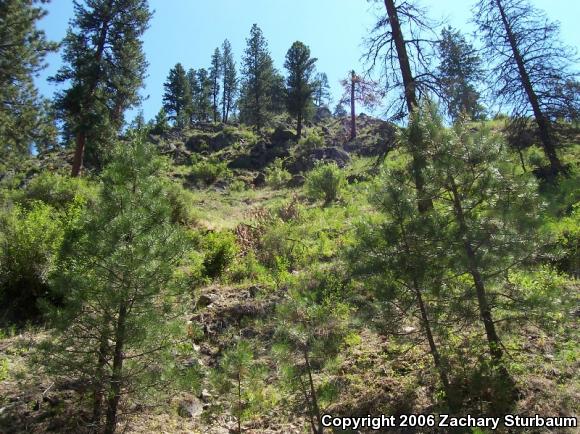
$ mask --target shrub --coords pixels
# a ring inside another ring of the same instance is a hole
[[[326,205],[338,199],[341,191],[344,187],[346,183],[346,179],[343,171],[339,168],[335,162],[327,163],[321,163],[319,162],[313,170],[308,175],[306,182],[306,192],[309,197],[313,199],[324,199]]]
[[[196,219],[194,210],[191,204],[193,202],[192,193],[186,190],[178,184],[172,183],[168,183],[166,193],[168,202],[171,207],[171,217],[172,223],[178,223],[184,225],[191,225]]]
[[[204,252],[204,258],[203,263],[205,275],[211,278],[218,278],[232,262],[238,251],[235,241],[235,236],[230,232],[210,232],[202,239],[201,247]]]
[[[245,188],[247,187],[245,182],[239,179],[234,179],[229,185],[229,190],[233,192],[241,192],[247,189]]]
[[[288,171],[284,169],[283,164],[283,159],[277,158],[270,166],[265,169],[265,175],[266,183],[271,186],[275,188],[281,188],[291,179],[292,175]]]
[[[251,251],[238,260],[236,260],[228,270],[228,277],[232,282],[237,283],[248,282],[254,284],[258,283],[265,284],[272,284],[273,281],[267,269],[256,257],[255,252]]]
[[[191,170],[191,175],[194,181],[206,183],[206,185],[210,185],[220,178],[226,178],[230,176],[230,172],[225,161],[220,161],[214,158],[212,158],[205,160],[200,160],[193,163]]]
[[[324,147],[324,141],[323,137],[319,135],[316,131],[311,131],[304,137],[299,140],[298,145],[303,148],[310,150],[319,148]]]
[[[8,319],[17,322],[22,322],[38,315],[39,311],[37,305],[39,298],[49,296],[48,276],[53,267],[55,258],[62,242],[65,229],[59,213],[52,207],[41,202],[33,202],[28,210],[16,205],[0,217],[0,247],[0,308],[6,311]]]
[[[84,179],[77,178],[73,178],[56,173],[45,172],[40,174],[31,180],[26,189],[15,192],[14,197],[14,201],[21,204],[25,204],[32,201],[39,201],[58,209],[64,209],[69,205],[77,198],[82,198],[83,201],[94,201],[96,197],[96,189]]]

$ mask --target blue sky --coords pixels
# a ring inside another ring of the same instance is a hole
[[[339,81],[351,69],[362,70],[360,57],[363,52],[362,41],[375,21],[376,6],[365,0],[150,0],[150,7],[155,12],[149,28],[144,37],[144,47],[149,63],[148,76],[142,94],[149,97],[142,103],[146,120],[155,116],[161,106],[164,82],[169,70],[175,63],[180,62],[187,68],[208,67],[212,52],[226,38],[230,40],[239,66],[247,35],[253,23],[258,23],[269,43],[269,48],[277,68],[283,72],[284,55],[293,42],[300,39],[311,48],[312,55],[318,58],[317,69],[328,74],[335,102],[341,94]],[[531,0],[535,5],[549,12],[549,17],[560,22],[564,43],[580,48],[580,0]],[[451,25],[468,33],[474,31],[470,23],[473,0],[422,0],[421,4],[427,8],[432,18],[439,20],[444,19]],[[39,23],[51,40],[60,41],[65,35],[67,24],[73,13],[72,0],[52,0],[47,7],[49,14]],[[37,77],[37,85],[45,96],[52,96],[56,86],[46,82],[46,78],[56,72],[60,63],[60,54],[53,54],[48,57],[49,67]]]

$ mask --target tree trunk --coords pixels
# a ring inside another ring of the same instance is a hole
[[[241,384],[241,376],[239,370],[237,375],[238,395],[238,412],[237,416],[238,428],[238,434],[242,434],[241,423],[242,405]]]
[[[355,74],[354,69],[351,73],[351,92],[350,99],[351,119],[351,123],[350,140],[353,140],[356,136],[356,125],[355,102]]]
[[[403,82],[405,99],[409,115],[418,107],[415,81],[413,77],[405,44],[405,40],[399,22],[397,9],[395,5],[395,0],[384,0],[391,28],[393,41],[394,41]],[[425,164],[424,160],[415,149],[413,152],[413,171],[414,181],[418,194],[418,210],[422,213],[427,211],[433,208],[432,200],[424,195],[424,181],[422,171]],[[410,143],[414,148],[418,147],[418,143]]]
[[[93,395],[93,413],[92,420],[97,428],[100,426],[102,414],[103,397],[104,369],[106,364],[107,340],[107,334],[102,331],[99,349],[96,373],[96,377]],[[106,323],[103,327],[107,327]],[[108,321],[105,318],[105,323]]]
[[[222,120],[224,124],[227,123],[226,108],[226,96],[225,83],[225,79],[224,82],[222,84],[224,87],[222,94]]]
[[[76,145],[75,150],[71,172],[71,177],[76,177],[80,175],[82,170],[86,140],[86,133],[79,131],[76,136]]]
[[[455,182],[453,178],[450,178],[450,185],[453,198],[455,217],[459,226],[461,238],[463,239],[464,249],[467,259],[468,270],[472,277],[476,292],[481,319],[484,325],[487,339],[491,355],[496,364],[500,364],[503,355],[501,347],[501,343],[496,331],[482,276],[477,263],[477,259],[473,248],[473,244],[468,232],[460,197]]]
[[[398,12],[395,4],[395,0],[385,0],[384,2],[386,7],[393,38],[399,62],[404,88],[405,99],[409,113],[411,113],[417,106],[415,83],[411,70],[408,56],[403,35],[398,17]]]
[[[96,70],[92,81],[89,85],[87,93],[79,107],[80,112],[78,113],[79,121],[79,130],[76,137],[76,145],[72,169],[71,170],[71,177],[79,177],[82,171],[85,148],[86,144],[85,117],[83,112],[90,104],[99,81],[101,69],[99,64],[101,60],[104,50],[109,27],[110,17],[106,17],[102,24],[95,54]],[[108,5],[108,12],[110,15],[114,0],[109,0]]]
[[[323,428],[322,421],[319,407],[316,395],[316,392],[312,376],[311,367],[309,360],[308,353],[305,349],[303,353],[304,354],[305,362],[308,376],[310,392],[313,411],[315,413],[318,425],[317,430],[315,434],[323,434]]]
[[[114,434],[117,423],[117,412],[121,394],[121,386],[123,374],[123,370],[124,354],[123,355],[126,331],[127,307],[126,302],[121,302],[119,309],[115,338],[115,347],[112,370],[112,375],[110,381],[110,389],[109,396],[107,400],[107,415],[105,429],[105,434]]]
[[[302,135],[302,115],[300,112],[297,116],[297,138],[300,139]]]
[[[451,394],[451,390],[449,380],[439,352],[432,333],[431,326],[426,307],[424,303],[420,289],[416,277],[413,280],[413,287],[418,304],[420,309],[424,332],[425,332],[428,342],[433,360],[446,394],[446,399],[450,409],[453,413],[456,407]]]
[[[513,31],[500,0],[496,0],[496,4],[500,13],[501,17],[514,58],[516,62],[521,81],[533,111],[536,122],[538,126],[540,137],[545,154],[549,161],[552,175],[556,175],[562,171],[562,165],[557,155],[551,131],[550,123],[541,109],[537,95],[534,90],[530,78],[514,35]]]
[[[218,81],[216,77],[214,80],[213,103],[213,119],[214,123],[217,123],[218,111],[217,97],[218,91],[217,92]]]

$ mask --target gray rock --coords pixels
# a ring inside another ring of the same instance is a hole
[[[201,308],[206,307],[210,305],[215,301],[215,297],[211,294],[202,294],[198,299],[196,305],[197,308]]]
[[[292,162],[287,165],[287,169],[292,173],[296,174],[302,172],[310,171],[315,165],[317,161],[334,162],[341,168],[345,167],[350,161],[350,157],[348,153],[335,147],[325,147],[323,148],[313,149],[304,152],[300,155]]]
[[[260,187],[264,185],[266,180],[265,177],[264,173],[261,172],[253,179],[252,184],[257,187]]]
[[[178,409],[178,415],[183,418],[192,418],[199,417],[203,411],[203,403],[199,399],[194,397],[189,397],[191,398],[184,399],[179,402]]]
[[[298,175],[295,175],[288,181],[287,186],[293,188],[298,187],[304,184],[305,182],[305,177],[302,175],[296,174]]]

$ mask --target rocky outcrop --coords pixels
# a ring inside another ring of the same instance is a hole
[[[303,152],[294,159],[294,161],[290,162],[286,165],[288,171],[294,174],[311,170],[315,166],[318,161],[327,162],[334,162],[341,168],[346,166],[350,161],[350,157],[348,153],[337,147],[325,147],[309,150]]]

